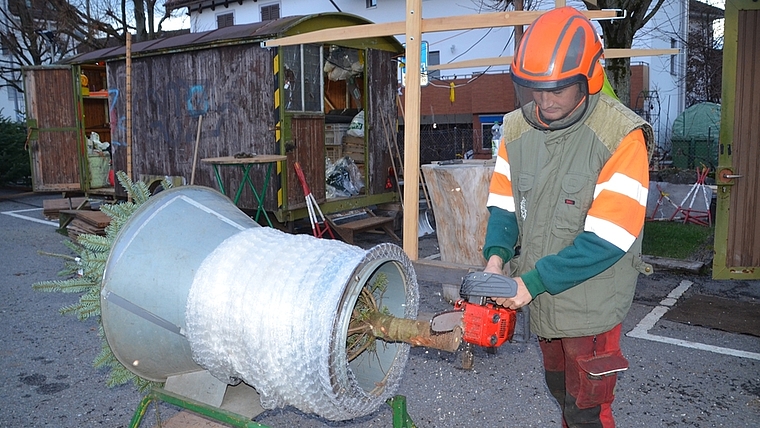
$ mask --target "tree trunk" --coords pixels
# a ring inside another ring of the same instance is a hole
[[[616,58],[606,60],[605,70],[612,86],[621,103],[631,108],[630,91],[630,81],[631,77],[630,58]]]
[[[630,80],[631,76],[630,63],[630,58],[615,58],[605,60],[605,70],[612,86],[621,103],[627,106],[631,106],[630,99]],[[631,48],[634,32],[632,28],[624,23],[613,21],[601,21],[600,24],[603,30],[605,44],[605,48],[615,48],[626,49]]]
[[[378,311],[374,311],[365,322],[373,336],[387,342],[402,342],[407,343],[413,346],[420,346],[452,352],[457,350],[461,342],[462,336],[462,332],[460,328],[456,328],[451,332],[435,334],[432,333],[429,321],[422,321],[410,319],[398,318],[384,314]]]
[[[133,0],[134,8],[135,30],[135,37],[137,42],[147,40],[146,21],[146,16],[145,5],[143,0]]]

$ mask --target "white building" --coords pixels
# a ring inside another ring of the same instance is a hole
[[[223,0],[167,0],[166,8],[186,8],[191,21],[191,32],[206,31],[229,25],[257,22],[284,16],[301,15],[338,11],[358,15],[377,23],[400,21],[405,18],[406,0]],[[654,125],[659,145],[667,148],[673,120],[685,109],[685,54],[632,58],[632,63],[648,64],[648,89],[631,98],[632,107],[638,102],[637,110]],[[490,28],[423,34],[423,40],[429,43],[429,65],[442,64],[466,60],[512,55],[514,46],[512,27]],[[637,33],[632,48],[682,48],[688,37],[688,16],[689,0],[665,0],[663,6],[649,23]],[[487,0],[422,0],[422,19],[493,12],[489,7],[494,2]],[[483,72],[487,73],[508,71],[509,66],[492,66],[488,68],[445,70],[434,76],[443,80]],[[554,1],[540,0],[536,9],[550,9],[554,7]],[[569,1],[568,5],[584,10],[582,3]],[[403,43],[403,34],[399,38]]]
[[[20,121],[24,119],[23,114],[25,110],[24,99],[23,93],[19,92],[15,88],[7,86],[0,87],[0,115],[15,121]],[[4,31],[10,26],[6,23],[10,16],[8,5],[8,0],[0,0],[0,9],[3,11],[0,14],[0,28]],[[14,61],[7,46],[0,43],[0,67],[5,68]],[[6,80],[17,81],[20,87],[21,75],[13,76],[9,74],[4,79],[0,79],[0,83],[4,84]]]

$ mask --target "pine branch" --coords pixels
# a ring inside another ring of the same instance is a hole
[[[33,284],[32,288],[38,291],[50,292],[79,293],[86,292],[98,285],[89,281],[82,277],[78,277],[65,280],[58,280],[44,281]]]
[[[112,244],[112,240],[105,236],[96,235],[92,234],[83,234],[79,236],[77,241],[81,246],[90,251],[98,253],[109,252]]]
[[[79,235],[76,242],[70,240],[63,242],[77,257],[51,254],[67,260],[59,276],[74,276],[67,279],[39,282],[32,285],[34,290],[52,292],[81,293],[79,300],[76,304],[67,305],[59,309],[60,314],[73,315],[82,321],[95,316],[98,320],[99,334],[101,341],[101,350],[93,362],[93,367],[109,369],[109,374],[106,383],[110,388],[131,382],[142,392],[157,384],[141,378],[130,371],[117,360],[107,342],[101,322],[100,290],[107,261],[116,236],[123,226],[137,209],[150,198],[150,193],[145,183],[141,182],[134,183],[121,171],[116,174],[121,184],[127,191],[133,201],[101,206],[101,211],[112,218],[105,230],[106,236],[87,234]],[[171,184],[164,180],[164,188],[170,188]]]

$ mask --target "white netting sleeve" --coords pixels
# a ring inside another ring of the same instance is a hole
[[[186,335],[191,347],[194,361],[222,381],[233,384],[241,380],[254,387],[261,396],[262,406],[269,409],[291,405],[302,411],[316,414],[331,420],[343,420],[370,414],[395,393],[408,355],[408,346],[401,346],[387,377],[388,384],[385,392],[377,395],[364,393],[354,385],[348,389],[336,385],[335,372],[330,365],[342,361],[331,354],[331,341],[335,338],[336,316],[348,282],[357,266],[367,259],[368,251],[334,240],[315,239],[311,236],[286,234],[271,228],[262,227],[245,230],[227,239],[205,258],[194,278],[187,301],[186,316]],[[416,279],[409,260],[400,263],[409,272],[413,286],[408,293],[413,301],[406,314],[416,317],[417,299]]]

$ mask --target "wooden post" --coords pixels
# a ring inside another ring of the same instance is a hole
[[[125,97],[125,106],[126,146],[126,175],[133,181],[132,172],[132,139],[131,131],[132,109],[131,102],[132,102],[131,79],[131,34],[127,29],[126,34],[126,83],[125,88],[126,92]],[[131,195],[128,195],[128,200],[131,200]]]
[[[199,118],[198,123],[195,144],[194,146],[193,157],[191,175],[190,185],[194,185],[195,175],[198,155],[199,143],[201,132],[201,127],[203,115],[200,115]]]
[[[406,0],[406,50],[405,54],[406,64],[406,80],[404,142],[405,147],[404,156],[404,198],[405,202],[403,210],[403,248],[409,258],[414,262],[418,257],[418,221],[419,213],[418,209],[419,193],[419,154],[421,83],[420,69],[421,65],[421,46],[422,0]]]

